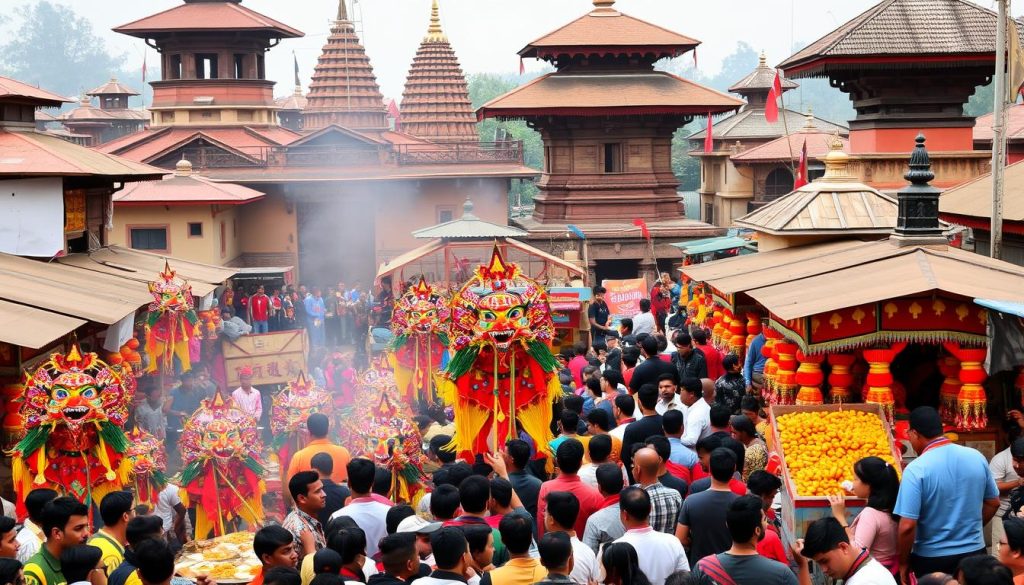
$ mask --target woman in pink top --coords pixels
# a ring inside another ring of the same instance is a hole
[[[899,487],[898,475],[894,467],[879,457],[865,457],[854,464],[855,479],[853,482],[852,495],[858,498],[867,500],[867,505],[854,519],[851,523],[847,524],[846,509],[843,495],[829,497],[833,515],[846,529],[850,539],[868,550],[872,556],[896,575],[898,575],[897,520],[892,514]]]

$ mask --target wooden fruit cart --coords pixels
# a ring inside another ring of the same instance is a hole
[[[827,498],[814,496],[801,496],[796,493],[796,485],[786,463],[786,458],[777,424],[777,417],[791,413],[804,412],[829,412],[847,410],[861,411],[876,414],[886,430],[890,449],[894,459],[901,467],[901,454],[894,442],[892,430],[883,413],[881,406],[876,404],[826,404],[810,406],[774,405],[769,408],[770,440],[773,449],[782,459],[782,521],[787,532],[795,538],[803,538],[809,524],[821,518],[829,517],[833,514]],[[851,519],[863,509],[866,503],[863,499],[847,497],[846,508]]]

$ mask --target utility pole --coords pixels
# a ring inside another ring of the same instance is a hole
[[[995,259],[1000,259],[1002,254],[1002,225],[1006,137],[1005,131],[1006,83],[1007,16],[1009,0],[996,0],[998,7],[998,21],[995,50],[996,54],[993,121],[992,165],[992,200],[990,250],[990,256]]]

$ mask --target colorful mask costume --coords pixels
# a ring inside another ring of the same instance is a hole
[[[557,377],[558,364],[550,349],[554,328],[546,291],[539,283],[522,275],[518,266],[504,261],[496,246],[489,265],[477,267],[474,275],[458,292],[453,300],[452,345],[455,352],[445,371],[448,381],[445,390],[445,401],[454,407],[456,431],[452,446],[468,461],[473,461],[474,454],[490,451],[517,436],[520,427],[538,444],[538,456],[549,454],[551,402],[562,393]]]
[[[263,517],[262,498],[266,490],[263,480],[264,468],[259,461],[260,443],[256,421],[218,391],[214,397],[203,401],[201,406],[185,423],[180,441],[184,468],[181,474],[181,485],[186,506],[194,505],[196,509],[196,539],[204,539],[212,529],[216,536],[226,534],[226,523],[240,517],[251,525],[260,523]]]
[[[305,446],[308,436],[306,421],[311,414],[316,413],[330,414],[332,403],[330,394],[300,373],[297,379],[287,384],[286,388],[273,397],[270,421],[273,437],[271,445],[277,454],[282,471],[287,469],[293,453]]]
[[[409,405],[418,403],[432,405],[438,403],[434,379],[435,374],[446,364],[451,312],[447,295],[436,291],[422,277],[417,285],[409,288],[395,303],[391,324],[391,329],[395,336],[390,348],[389,360],[394,371],[400,394]]]
[[[136,428],[127,435],[129,446],[125,454],[131,465],[131,477],[138,502],[152,507],[156,505],[160,491],[167,485],[167,479],[165,475],[167,463],[166,458],[166,451],[164,443],[146,431]]]
[[[356,404],[346,424],[342,426],[342,443],[348,446],[354,457],[365,457],[390,470],[392,474],[391,498],[397,502],[407,502],[415,506],[425,492],[426,478],[422,470],[424,460],[421,435],[411,416],[409,406],[398,401],[393,397],[397,394],[394,375],[387,368],[386,364],[377,364],[360,379],[356,394]]]
[[[54,353],[26,381],[21,413],[25,421],[26,436],[13,449],[13,475],[20,517],[25,513],[23,502],[28,492],[35,488],[48,487],[88,504],[97,503],[108,493],[123,489],[128,483],[130,462],[125,455],[129,445],[123,430],[135,392],[135,379],[127,365],[111,366],[92,353],[82,354],[76,343],[67,354]]]
[[[149,289],[155,300],[149,306],[146,321],[146,351],[149,356],[149,363],[146,373],[156,372],[161,366],[167,371],[171,371],[174,356],[178,357],[183,371],[189,371],[191,367],[189,345],[192,338],[197,336],[197,326],[199,319],[194,309],[191,286],[183,280],[176,277],[176,273],[165,262],[165,270],[158,275],[158,280],[149,283]]]

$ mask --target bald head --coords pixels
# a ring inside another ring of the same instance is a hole
[[[701,380],[703,397],[706,401],[711,402],[714,400],[715,390],[715,381],[708,378],[705,378]]]
[[[645,447],[638,450],[634,456],[634,475],[639,484],[646,485],[652,484],[658,481],[659,473],[662,462],[660,457],[656,451],[650,447]]]

